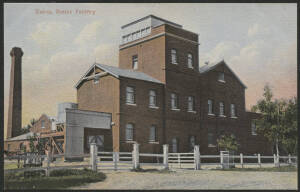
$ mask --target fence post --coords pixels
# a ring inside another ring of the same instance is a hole
[[[244,166],[243,165],[243,155],[244,154],[240,153],[240,163],[243,169]]]
[[[51,158],[51,154],[48,150],[47,157],[47,163],[46,172],[46,176],[50,176],[50,164]]]
[[[194,148],[194,156],[195,166],[195,170],[199,170],[200,168],[200,156],[199,145],[195,145]]]
[[[278,165],[276,166],[280,167],[280,155],[278,155],[277,158],[277,163]]]
[[[259,153],[258,155],[258,162],[260,169],[261,167],[261,157]]]
[[[133,157],[133,169],[137,169],[140,168],[139,161],[139,145],[138,143],[134,143],[133,146],[133,155],[132,153]]]
[[[291,164],[292,164],[291,157],[290,153],[288,156],[288,163]]]
[[[178,162],[179,168],[181,168],[180,155],[180,153],[178,153],[177,157],[178,155]]]
[[[169,169],[168,162],[168,144],[164,144],[163,147],[163,157],[164,169]]]
[[[117,169],[117,165],[119,157],[119,153],[117,152],[113,152],[113,158],[114,168],[115,172]]]
[[[223,169],[223,154],[224,153],[220,152],[220,160],[221,166]]]
[[[91,168],[93,171],[97,171],[97,155],[98,151],[96,143],[91,143],[90,146],[90,160]]]
[[[274,159],[274,166],[277,167],[278,165],[278,161],[277,163],[278,159],[277,157],[274,153],[273,155]]]

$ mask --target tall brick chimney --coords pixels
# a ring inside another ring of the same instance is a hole
[[[11,57],[11,64],[10,85],[9,99],[8,118],[8,123],[7,127],[6,138],[10,138],[13,137],[18,136],[20,129],[21,131],[22,121],[22,60],[23,52],[21,48],[16,47],[12,48],[12,49],[10,53]]]

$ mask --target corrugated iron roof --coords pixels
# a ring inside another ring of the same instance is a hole
[[[134,70],[128,69],[121,69],[117,67],[107,65],[96,63],[89,68],[89,69],[81,78],[77,83],[75,86],[77,88],[83,80],[83,79],[94,67],[95,66],[112,75],[117,78],[122,77],[141,80],[156,83],[163,84],[162,82],[142,72]]]
[[[11,141],[24,140],[28,139],[30,136],[34,136],[34,133],[33,132],[29,132],[18,136],[6,139],[6,141]]]

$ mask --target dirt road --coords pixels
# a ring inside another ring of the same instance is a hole
[[[229,171],[207,170],[176,170],[176,171],[167,173],[149,172],[107,172],[107,178],[104,182],[92,183],[84,186],[71,188],[74,189],[293,189],[297,189],[297,172],[249,172]]]

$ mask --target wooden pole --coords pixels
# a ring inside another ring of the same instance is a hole
[[[261,167],[261,157],[259,153],[258,155],[258,162],[260,169]]]
[[[91,143],[90,146],[90,160],[91,168],[93,171],[97,171],[97,153],[98,151],[96,143]]]
[[[195,170],[199,170],[200,168],[200,158],[199,145],[195,145],[194,148],[194,156],[195,166]]]
[[[243,169],[244,166],[243,165],[243,155],[244,154],[240,153],[240,163]]]

